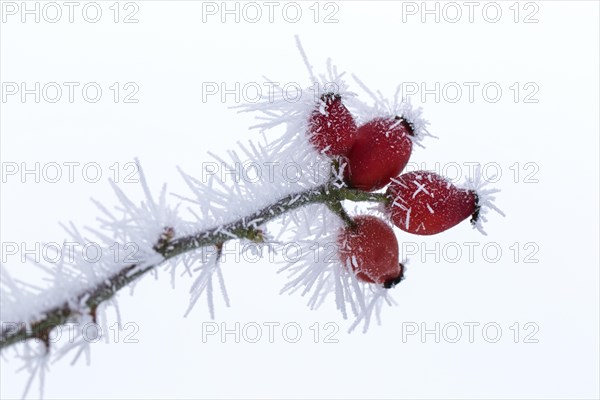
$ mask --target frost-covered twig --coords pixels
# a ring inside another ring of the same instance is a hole
[[[128,265],[94,287],[77,294],[69,301],[42,312],[43,318],[27,322],[27,326],[23,326],[18,329],[5,329],[0,334],[0,350],[10,345],[30,339],[39,339],[48,345],[49,334],[52,329],[68,322],[82,313],[80,304],[84,304],[86,309],[95,321],[95,311],[100,304],[110,299],[121,289],[164,262],[179,255],[208,246],[222,246],[225,242],[235,239],[245,239],[257,242],[263,242],[261,225],[294,209],[311,204],[320,203],[327,205],[330,209],[339,211],[343,220],[348,221],[348,217],[339,205],[341,200],[378,202],[383,203],[389,201],[385,194],[364,192],[346,188],[339,188],[329,183],[313,189],[290,195],[248,216],[230,223],[194,234],[178,237],[171,227],[166,227],[154,246],[154,250],[162,257],[155,263],[141,267],[137,264]]]

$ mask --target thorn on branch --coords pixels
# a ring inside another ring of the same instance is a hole
[[[174,228],[170,227],[165,227],[159,238],[157,242],[153,247],[154,250],[163,255],[168,248],[169,245],[175,234]]]
[[[257,243],[263,243],[265,240],[264,233],[262,229],[251,228],[248,233],[247,238],[247,239]]]
[[[262,243],[265,239],[263,230],[258,228],[250,227],[240,227],[235,229],[233,233],[239,238],[243,238],[258,243]]]
[[[96,304],[92,304],[90,307],[89,312],[91,317],[94,324],[97,324],[97,311],[98,305]]]
[[[32,325],[32,338],[39,340],[43,343],[45,348],[46,354],[50,352],[50,332],[53,327],[51,326],[38,326],[42,324],[41,323],[38,325]]]
[[[223,251],[223,247],[225,242],[219,242],[221,243],[217,243],[215,246],[217,250],[217,257],[216,259],[217,263],[219,262],[222,256]]]

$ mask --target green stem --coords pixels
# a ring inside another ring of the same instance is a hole
[[[328,208],[334,213],[338,215],[344,222],[347,226],[351,227],[355,227],[357,225],[356,224],[349,214],[346,212],[342,205],[340,201],[334,201],[336,202],[327,203]]]

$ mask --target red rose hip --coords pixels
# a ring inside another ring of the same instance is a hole
[[[314,110],[310,116],[308,126],[310,134],[310,143],[317,149],[330,156],[339,155],[345,155],[351,148],[354,142],[357,130],[356,124],[352,115],[342,102],[342,96],[331,93],[322,95],[319,109]]]
[[[364,282],[382,284],[387,288],[393,287],[403,279],[404,267],[399,262],[399,246],[395,235],[391,227],[379,218],[372,216],[363,215],[354,218],[355,226],[348,226],[341,229],[338,236],[339,256],[344,266],[352,269],[358,279]]]
[[[410,138],[413,134],[412,128],[408,122],[400,117],[387,117],[374,119],[358,128],[356,139],[347,157],[347,166],[344,172],[346,183],[351,187],[366,191],[372,191],[380,189],[389,184],[392,178],[396,177],[404,168],[408,162],[412,151],[412,142]]]
[[[445,231],[471,216],[473,221],[477,220],[480,208],[478,204],[478,196],[475,191],[456,187],[446,179],[434,173],[425,171],[417,171],[399,175],[388,188],[387,193],[392,201],[388,208],[392,222],[402,230],[410,233],[422,235],[432,235]]]

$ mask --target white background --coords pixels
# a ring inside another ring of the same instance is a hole
[[[316,312],[308,310],[302,297],[277,295],[285,279],[266,261],[254,264],[229,262],[223,267],[233,306],[228,310],[217,300],[217,323],[297,323],[302,329],[301,341],[290,344],[278,329],[269,344],[266,326],[258,344],[213,336],[202,342],[202,324],[210,319],[204,303],[184,319],[190,278],[179,278],[173,291],[167,274],[141,280],[131,297],[126,289],[118,296],[123,321],[138,324],[137,343],[93,344],[91,366],[62,360],[52,366],[46,381],[46,398],[190,398],[209,397],[456,398],[599,397],[598,332],[598,86],[598,2],[497,3],[503,14],[497,23],[485,21],[495,16],[491,8],[485,16],[479,3],[469,23],[468,8],[460,1],[461,20],[450,24],[456,9],[439,2],[440,21],[430,14],[421,22],[422,3],[416,2],[417,15],[402,14],[407,2],[340,1],[334,24],[322,21],[332,9],[321,4],[317,23],[311,1],[299,3],[303,15],[297,24],[285,20],[279,5],[269,23],[268,8],[259,2],[263,15],[257,23],[203,14],[203,2],[138,1],[137,23],[113,23],[112,2],[100,2],[103,14],[98,24],[82,19],[83,1],[69,24],[66,13],[57,24],[5,14],[1,33],[1,82],[98,82],[104,90],[98,103],[85,102],[78,89],[73,104],[65,97],[55,104],[12,95],[1,103],[1,163],[98,162],[104,175],[98,183],[89,183],[78,174],[74,182],[36,183],[33,177],[8,176],[1,185],[1,242],[60,242],[67,238],[56,222],[73,220],[78,226],[93,225],[97,213],[89,198],[115,203],[107,181],[113,173],[109,166],[139,157],[154,190],[166,181],[172,191],[185,192],[175,166],[198,173],[208,150],[222,155],[238,141],[256,136],[250,115],[236,115],[233,95],[224,102],[216,95],[202,101],[202,82],[264,83],[263,75],[280,82],[295,82],[308,87],[307,74],[295,46],[294,35],[299,34],[315,68],[323,72],[327,58],[390,97],[400,82],[425,82],[428,88],[453,82],[479,82],[471,103],[465,85],[461,100],[414,96],[413,103],[422,103],[433,133],[440,138],[415,151],[413,160],[433,169],[436,163],[482,162],[500,165],[498,204],[508,217],[491,214],[485,238],[466,224],[425,240],[398,232],[399,240],[430,246],[458,243],[464,253],[457,262],[420,253],[412,257],[408,277],[393,293],[400,306],[384,309],[382,325],[372,327],[367,334],[345,332],[349,324],[337,313],[332,300]],[[28,376],[9,350],[1,362],[1,398],[20,397]],[[459,343],[417,335],[402,340],[403,330],[412,323],[432,329],[437,322],[464,326]],[[139,87],[136,104],[114,103],[109,85],[135,82]],[[13,256],[7,261],[12,274],[26,280],[32,267]],[[480,326],[492,322],[503,328],[498,343],[487,343]],[[491,82],[502,87],[502,95],[496,103],[484,99],[480,87]],[[503,250],[497,262],[485,261],[480,248],[494,242]],[[337,323],[336,343],[324,343],[323,323]],[[524,343],[527,321],[538,327],[537,343]],[[524,103],[527,82],[537,85],[536,103]],[[480,243],[471,263],[464,242]],[[464,323],[479,322],[472,344]],[[142,198],[137,184],[121,184],[135,198]],[[310,326],[319,321],[322,333],[316,344]],[[517,103],[510,88],[516,81],[521,89]],[[524,262],[533,247],[540,250],[531,258],[538,263]],[[524,23],[524,18],[534,10],[537,22]],[[512,245],[517,241],[521,249],[515,263]],[[513,323],[519,323],[520,337],[514,342]]]

